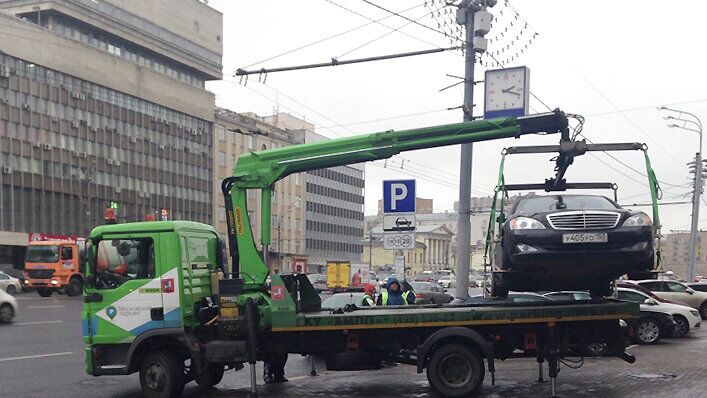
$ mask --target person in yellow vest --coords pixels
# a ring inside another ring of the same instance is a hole
[[[388,280],[386,287],[377,298],[377,305],[405,305],[414,304],[415,300],[415,294],[411,291],[402,291],[401,285],[397,278],[391,276]]]
[[[375,306],[375,294],[376,290],[374,285],[370,283],[368,283],[364,285],[364,295],[362,298],[361,305],[362,307],[366,307]]]

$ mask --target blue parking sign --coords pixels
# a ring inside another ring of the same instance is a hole
[[[384,213],[415,213],[416,198],[415,189],[415,180],[389,180],[387,181],[383,181],[383,191]]]

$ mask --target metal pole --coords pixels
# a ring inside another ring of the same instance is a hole
[[[373,229],[369,230],[369,272],[373,271],[372,270],[372,230]]]
[[[468,299],[468,278],[470,262],[470,206],[471,190],[473,143],[461,144],[460,175],[460,186],[458,208],[457,258],[456,271],[456,286],[455,297],[461,299]],[[475,5],[470,0],[465,0],[461,5],[465,10],[465,27],[466,31],[465,56],[465,77],[464,104],[462,108],[464,112],[463,121],[472,121],[473,105],[473,98],[475,51],[473,46],[474,32],[473,22],[474,22]]]
[[[702,175],[702,158],[701,154],[702,140],[702,135],[700,132],[700,148],[695,157],[695,173],[693,193],[693,200],[692,217],[690,243],[690,252],[688,273],[687,278],[688,282],[694,281],[696,261],[697,241],[699,215],[700,199],[702,187],[701,185]]]

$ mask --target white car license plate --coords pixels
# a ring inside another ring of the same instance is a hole
[[[563,243],[569,244],[574,243],[604,243],[608,242],[608,233],[576,233],[574,234],[563,234]]]

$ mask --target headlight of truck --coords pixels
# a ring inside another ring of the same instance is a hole
[[[510,220],[510,230],[541,230],[546,229],[544,225],[540,222],[534,219],[527,217],[518,217]]]
[[[624,227],[634,227],[649,226],[653,224],[649,216],[643,213],[638,213],[628,218],[623,224]]]

